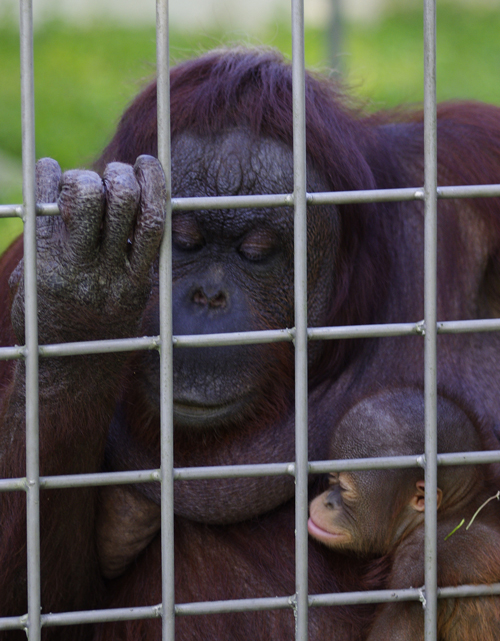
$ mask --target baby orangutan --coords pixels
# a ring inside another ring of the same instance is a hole
[[[416,469],[378,470],[332,473],[329,488],[311,502],[308,528],[311,536],[332,548],[370,558],[389,555],[391,567],[387,588],[394,590],[424,585],[424,471]],[[477,510],[500,489],[499,478],[495,478],[493,466],[438,467],[438,510],[438,583],[440,587],[467,584],[487,584],[500,582],[500,512],[497,501],[488,502],[479,512],[470,528],[466,529]],[[347,412],[335,431],[329,455],[333,459],[345,459],[418,454],[424,452],[424,404],[421,390],[401,389],[382,393],[364,399]],[[438,641],[498,641],[500,637],[500,597],[468,597],[438,601]],[[421,641],[424,637],[424,619],[422,605],[414,601],[382,604],[378,607],[374,623],[367,637],[368,641]],[[449,399],[438,397],[438,453],[484,450],[479,432],[463,411]],[[446,539],[464,518],[464,524]]]

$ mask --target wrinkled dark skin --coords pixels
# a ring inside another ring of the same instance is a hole
[[[424,530],[425,486],[423,470],[400,469],[331,473],[328,488],[310,503],[309,534],[330,548],[368,558],[387,555],[391,562],[388,589],[399,589],[424,586]],[[478,514],[469,531],[465,526],[448,536],[463,519],[467,525],[476,512],[500,488],[500,479],[493,469],[479,466],[438,468],[437,514],[438,586],[496,583],[500,580],[500,514],[496,505],[488,504]],[[384,392],[362,401],[347,413],[340,423],[331,444],[330,455],[332,459],[418,454],[424,451],[424,411],[423,394],[418,390],[404,389],[399,391]],[[438,601],[438,638],[443,641],[456,641],[480,638],[492,641],[497,638],[500,622],[500,600],[497,596],[473,599],[443,600]],[[424,636],[424,619],[421,604],[412,602],[404,604],[391,603],[380,605],[367,641],[416,641]],[[448,399],[438,398],[438,452],[478,451],[482,449],[480,433],[463,411]]]
[[[294,326],[292,301],[293,283],[293,215],[290,208],[273,210],[233,209],[221,215],[221,211],[178,212],[173,215],[173,249],[174,271],[173,320],[174,334],[189,334],[248,331],[265,327],[274,329]],[[174,381],[174,416],[177,426],[202,429],[223,425],[231,426],[246,420],[259,401],[264,387],[273,383],[270,376],[273,348],[262,346],[176,350],[175,356]],[[172,190],[176,197],[190,196],[293,192],[292,156],[286,146],[267,140],[255,144],[247,132],[235,131],[208,141],[186,134],[177,139],[172,148]],[[319,246],[322,233],[329,236],[324,248],[311,257],[309,267],[309,323],[315,327],[323,321],[330,301],[323,295],[332,289],[332,273],[328,268],[338,235],[337,224],[330,207],[317,208],[309,226],[310,241]],[[145,367],[152,407],[158,409],[158,383],[157,366]],[[310,172],[309,189],[320,192],[322,185],[315,172]],[[281,298],[271,294],[276,283],[280,286]],[[153,318],[149,329],[158,330],[157,319]],[[293,368],[292,351],[287,350],[286,357]]]
[[[102,179],[96,174],[88,171],[67,171],[62,178],[58,164],[50,159],[41,160],[37,168],[37,201],[54,202],[57,197],[62,219],[41,216],[37,221],[37,256],[40,327],[39,340],[43,343],[131,336],[135,334],[151,288],[151,265],[157,254],[162,231],[165,194],[162,171],[155,159],[142,156],[133,168],[119,163],[110,164]],[[10,280],[15,292],[12,313],[13,327],[20,342],[24,342],[24,295],[21,263]],[[75,317],[68,328],[67,309],[75,309]],[[89,334],[89,313],[92,317],[95,335]],[[136,219],[138,208],[143,214]]]

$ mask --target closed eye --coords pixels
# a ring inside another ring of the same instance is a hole
[[[329,485],[337,485],[339,480],[339,476],[338,473],[332,472],[334,473],[329,473],[328,477],[328,481]]]
[[[204,246],[205,242],[204,238],[195,220],[188,216],[175,216],[172,221],[172,243],[177,248],[186,251],[193,251],[199,249]]]
[[[350,486],[349,482],[346,482],[346,473],[341,473],[334,472],[329,474],[328,479],[329,486],[337,486],[341,492],[348,492],[352,491],[352,487]]]
[[[238,248],[240,255],[247,260],[256,262],[265,260],[274,254],[277,248],[276,238],[269,231],[260,229],[251,231],[245,238]]]

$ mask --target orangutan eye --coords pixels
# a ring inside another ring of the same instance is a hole
[[[172,221],[172,244],[179,249],[186,251],[193,251],[201,248],[205,243],[203,236],[195,220],[187,216],[176,216]]]
[[[256,262],[264,260],[274,253],[276,249],[276,241],[273,235],[266,230],[254,230],[248,234],[239,247],[238,250],[241,256],[248,260]]]

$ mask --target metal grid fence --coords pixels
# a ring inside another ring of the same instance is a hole
[[[424,187],[348,192],[306,193],[303,0],[292,0],[292,35],[294,190],[292,194],[170,199],[169,49],[167,0],[157,0],[158,153],[166,175],[168,196],[167,221],[160,256],[160,335],[155,337],[39,346],[37,331],[36,260],[35,220],[37,215],[58,215],[57,206],[35,206],[35,165],[32,0],[20,0],[23,179],[23,205],[0,206],[0,217],[17,216],[24,220],[26,311],[26,346],[0,348],[0,360],[24,359],[26,363],[26,478],[0,480],[0,491],[25,491],[27,495],[28,607],[27,615],[0,619],[0,630],[24,629],[31,641],[39,641],[42,627],[161,617],[164,641],[175,639],[175,616],[291,608],[295,611],[296,641],[307,641],[308,608],[315,606],[420,600],[425,607],[425,640],[436,640],[437,598],[443,598],[500,594],[500,584],[437,589],[436,512],[437,466],[500,461],[500,452],[466,453],[437,455],[436,426],[436,333],[500,331],[500,319],[436,322],[437,198],[483,197],[500,196],[500,185],[437,187],[435,60],[436,25],[434,0],[424,0],[424,70],[425,74],[424,129],[425,180]],[[172,210],[280,206],[292,206],[295,211],[295,329],[212,335],[172,337],[171,309],[171,214]],[[39,489],[152,482],[161,482],[162,603],[147,607],[52,614],[40,614]],[[173,487],[175,480],[274,475],[292,475],[296,483],[296,593],[285,597],[180,604],[174,604]],[[172,380],[173,347],[264,343],[287,340],[295,344],[296,460],[290,463],[173,469]],[[47,477],[39,477],[38,410],[38,358],[135,350],[155,349],[160,351],[161,399],[161,468],[156,470]],[[423,200],[425,205],[425,318],[412,323],[307,329],[306,212],[308,204],[396,201]],[[420,589],[369,591],[308,596],[307,573],[307,490],[309,473],[380,468],[424,467],[426,488],[425,525],[425,586]],[[419,456],[313,462],[307,460],[307,345],[309,340],[336,340],[355,337],[402,336],[419,333],[425,342],[425,453]]]

